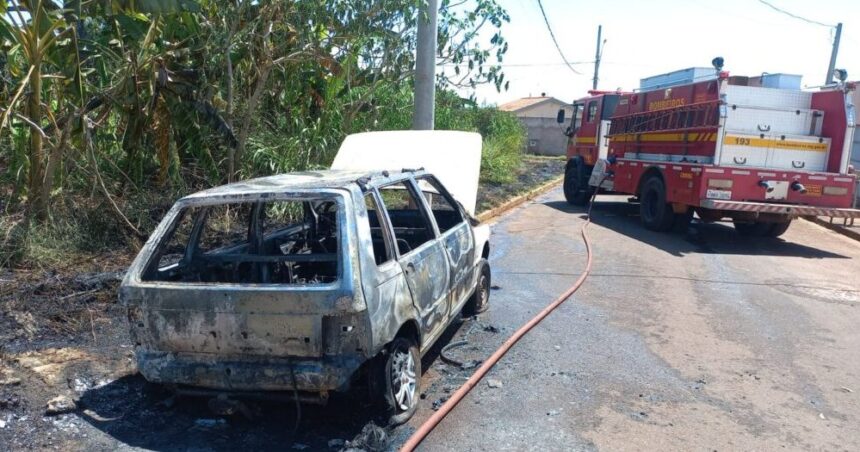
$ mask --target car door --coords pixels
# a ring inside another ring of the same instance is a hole
[[[450,292],[448,317],[456,314],[455,310],[463,303],[470,294],[471,284],[473,280],[474,264],[474,238],[470,227],[460,208],[440,182],[432,176],[427,175],[417,178],[418,185],[430,209],[440,235],[439,240],[445,251],[449,262],[451,287]]]
[[[410,179],[379,188],[379,192],[385,211],[393,230],[399,263],[403,269],[413,300],[421,321],[424,337],[431,340],[440,334],[445,327],[449,308],[448,301],[450,282],[450,267],[444,246],[438,239],[436,230],[427,210]]]

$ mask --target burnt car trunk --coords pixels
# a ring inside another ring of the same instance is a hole
[[[133,325],[136,342],[144,348],[173,352],[309,357],[322,356],[322,319],[336,294],[329,290],[293,291],[286,293],[282,290],[269,292],[245,291],[235,288],[167,288],[161,286],[157,289],[139,289],[138,294],[139,304],[129,309],[136,321]]]
[[[289,195],[216,199],[176,206],[152,235],[157,238],[147,243],[122,286],[120,296],[127,307],[139,370],[150,381],[232,390],[291,389],[322,391],[339,389],[366,357],[370,333],[365,304],[352,267],[341,263],[353,260],[354,246],[343,229],[351,227],[344,213],[346,205],[342,198],[331,195],[292,199]]]

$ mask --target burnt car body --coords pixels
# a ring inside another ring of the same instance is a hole
[[[306,401],[325,401],[330,391],[346,391],[361,368],[380,381],[378,394],[385,401],[395,423],[404,421],[416,410],[421,357],[465,307],[471,314],[486,309],[489,290],[489,228],[477,225],[467,209],[431,174],[423,170],[377,171],[327,170],[265,177],[214,188],[182,198],[170,210],[137,256],[120,287],[120,299],[127,307],[138,369],[148,381],[184,387],[241,393],[252,391],[288,391]]]

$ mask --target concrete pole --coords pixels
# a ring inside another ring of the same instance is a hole
[[[438,0],[426,0],[427,9],[419,9],[417,33],[416,65],[414,95],[415,103],[413,118],[413,130],[433,130],[435,121],[434,115],[435,101],[435,74],[437,27]]]
[[[825,84],[826,85],[833,83],[833,75],[834,71],[840,42],[842,27],[842,23],[838,23],[836,27],[832,51],[827,73]]]
[[[598,77],[599,67],[601,56],[601,43],[602,25],[599,25],[598,29],[597,38],[597,44],[595,58],[594,74],[593,83],[593,90],[597,90],[598,82],[599,78]]]

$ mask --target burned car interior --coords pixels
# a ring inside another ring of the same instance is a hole
[[[339,242],[338,233],[338,203],[333,199],[320,200],[290,200],[235,202],[196,207],[186,207],[180,211],[169,232],[169,238],[164,240],[142,275],[144,281],[216,283],[293,284],[325,284],[335,282],[338,277]]]

